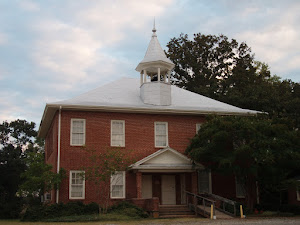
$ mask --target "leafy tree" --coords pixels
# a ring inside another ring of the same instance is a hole
[[[106,213],[109,205],[111,191],[110,190],[110,179],[116,172],[121,171],[126,171],[130,165],[134,162],[134,157],[130,153],[130,151],[124,149],[116,148],[106,148],[100,152],[86,147],[85,148],[89,156],[90,163],[86,166],[81,169],[85,171],[85,173],[81,175],[84,176],[86,180],[94,182],[97,187],[95,191],[97,192],[98,199],[99,203],[99,213],[101,213],[101,209],[103,209],[103,212]]]
[[[62,179],[66,177],[65,171],[62,167],[59,173],[57,173],[52,171],[52,165],[46,164],[45,161],[45,156],[43,151],[34,151],[27,154],[27,156],[25,160],[27,167],[26,171],[21,174],[21,178],[25,181],[19,186],[19,191],[20,195],[24,195],[33,197],[33,198],[42,196],[44,193],[49,191],[53,189],[57,189],[60,184]]]
[[[34,137],[36,136],[35,125],[33,122],[29,123],[24,120],[17,120],[10,122],[4,121],[0,126],[0,165],[0,186],[3,191],[1,193],[1,200],[5,202],[5,201],[9,201],[14,198],[19,185],[21,182],[20,174],[25,170],[26,166],[23,159],[27,156],[25,152],[28,147],[28,145],[33,143]]]
[[[0,191],[0,211],[4,213],[0,215],[2,217],[13,217],[17,215],[17,209],[18,200],[16,197],[16,193],[20,184],[23,182],[20,175],[26,168],[26,164],[24,160],[26,156],[26,150],[30,144],[32,144],[36,135],[35,126],[33,122],[30,123],[24,120],[18,120],[10,122],[5,121],[0,124]]]
[[[289,80],[282,81],[280,77],[271,75],[271,72],[267,64],[255,61],[254,56],[247,44],[243,42],[240,45],[235,39],[229,40],[225,35],[205,35],[198,32],[191,41],[187,35],[182,34],[177,38],[172,38],[167,45],[168,49],[167,54],[170,59],[174,62],[175,66],[172,76],[174,84],[187,90],[207,96],[239,107],[244,108],[267,112],[270,118],[288,118],[291,122],[291,126],[300,129],[300,83],[296,83]]]
[[[187,35],[181,34],[179,38],[173,38],[167,45],[168,48],[167,55],[175,64],[174,72],[172,74],[173,82],[178,86],[203,95],[214,98],[219,98],[219,96],[225,95],[230,87],[230,83],[225,81],[234,74],[237,70],[246,74],[253,72],[253,56],[251,53],[251,49],[244,43],[239,44],[235,39],[229,40],[226,36],[222,35],[217,36],[213,35],[206,35],[199,33],[194,35],[194,39],[190,40]]]
[[[279,191],[287,187],[291,175],[296,171],[300,171],[300,132],[295,129],[291,129],[288,120],[274,120],[258,117],[232,117],[210,116],[207,121],[201,128],[199,132],[192,140],[186,151],[186,152],[192,159],[205,165],[213,171],[225,174],[232,174],[244,180],[247,193],[246,199],[249,207],[253,206],[251,200],[255,181],[258,181],[260,187],[262,192]]]

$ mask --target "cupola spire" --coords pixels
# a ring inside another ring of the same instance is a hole
[[[142,99],[145,104],[160,105],[171,105],[171,93],[170,74],[175,65],[170,59],[168,59],[157,38],[155,22],[155,17],[152,31],[153,33],[145,55],[143,60],[139,63],[136,69],[141,74],[141,78],[140,82],[141,84],[140,95]]]
[[[155,22],[155,18],[154,16],[154,20],[152,32],[153,32],[152,37],[157,37],[156,33]]]

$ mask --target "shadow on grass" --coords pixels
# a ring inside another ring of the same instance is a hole
[[[41,221],[46,222],[82,222],[101,221],[129,221],[140,220],[145,220],[145,218],[143,219],[142,218],[137,216],[137,217],[130,216],[118,213],[110,213],[106,214],[102,214],[84,215],[66,216],[55,218],[44,219]]]

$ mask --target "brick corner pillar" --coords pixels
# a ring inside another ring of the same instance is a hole
[[[138,199],[142,198],[142,174],[141,172],[137,172],[136,175],[136,181],[137,197]]]
[[[191,187],[192,185],[191,190],[191,192],[195,194],[199,193],[198,192],[198,187],[197,176],[197,172],[192,172],[191,177]]]

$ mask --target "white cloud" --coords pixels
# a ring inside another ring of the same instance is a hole
[[[285,57],[292,52],[295,51],[295,52],[300,50],[300,40],[298,36],[297,32],[294,27],[288,26],[274,26],[265,30],[257,31],[258,30],[244,32],[237,36],[239,39],[244,41],[245,40],[252,46],[255,53],[259,56],[263,58],[268,62],[273,63],[277,62]]]
[[[266,17],[267,22],[262,21],[261,27],[259,28],[249,30],[242,32],[237,35],[239,41],[246,41],[249,46],[251,46],[252,50],[255,54],[257,60],[267,62],[270,66],[272,72],[280,76],[284,73],[286,75],[294,69],[299,68],[300,54],[299,56],[300,49],[299,18],[298,11],[300,8],[300,4],[289,4],[285,10],[284,10],[279,7],[267,10]],[[272,15],[272,20],[268,17]]]
[[[15,98],[16,98],[18,94],[16,93],[10,94],[12,95],[7,95],[7,93],[5,93],[1,92],[0,101],[1,102],[0,109],[0,123],[3,121],[7,120],[8,121],[16,120],[17,118],[22,119],[24,119],[23,118],[20,112],[22,112],[22,106],[15,104]]]
[[[23,10],[28,11],[36,11],[40,10],[40,8],[36,2],[34,2],[27,0],[21,0],[20,2],[19,0],[19,5]]]
[[[40,35],[36,42],[32,56],[34,60],[40,67],[45,69],[52,73],[52,82],[43,85],[56,90],[67,90],[83,84],[91,84],[96,81],[105,80],[120,76],[120,69],[128,63],[126,59],[120,57],[104,51],[104,48],[108,49],[119,43],[126,38],[132,37],[132,33],[128,33],[128,30],[132,30],[144,28],[145,21],[153,20],[153,16],[164,13],[167,9],[167,5],[171,4],[172,0],[159,0],[148,2],[134,1],[98,2],[94,2],[74,13],[74,17],[72,23],[52,18],[42,19],[37,23],[32,25],[35,31]],[[146,20],[139,18],[148,18]],[[148,27],[148,30],[152,29]]]
[[[8,39],[6,34],[0,32],[0,45],[2,45],[6,44]]]
[[[126,1],[115,1],[97,2],[93,5],[77,14],[77,21],[86,27],[91,27],[93,31],[100,39],[104,39],[106,40],[105,44],[110,44],[123,39],[128,33],[132,29],[139,30],[145,27],[145,23],[150,19],[153,20],[154,17],[161,15],[166,12],[168,8],[174,1],[172,0],[157,0],[149,1],[131,0]]]
[[[38,65],[51,71],[53,75],[58,74],[57,81],[68,81],[70,84],[75,83],[82,79],[86,78],[87,75],[85,70],[94,64],[97,60],[97,51],[100,47],[101,43],[93,38],[89,33],[89,32],[83,29],[65,24],[58,21],[43,21],[36,26],[36,28],[41,34],[41,39],[36,42],[34,51],[32,54],[34,59],[38,64]]]

